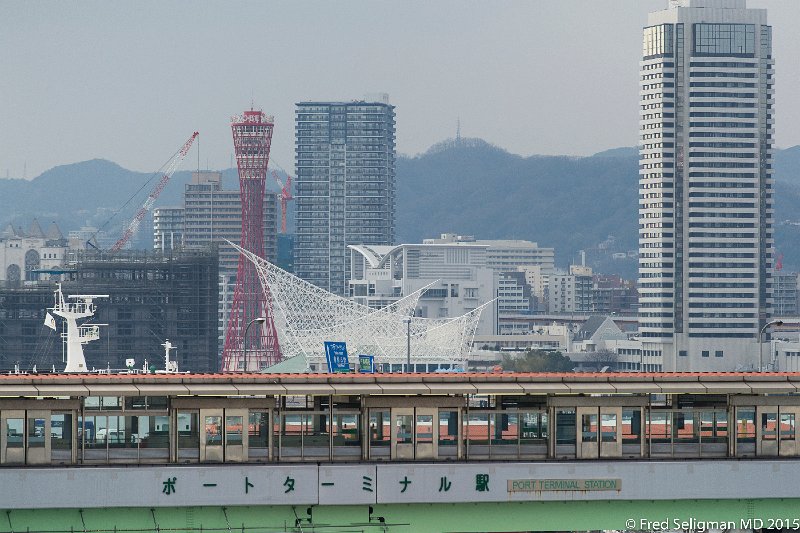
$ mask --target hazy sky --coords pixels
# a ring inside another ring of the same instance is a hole
[[[362,98],[365,93],[387,92],[397,111],[397,152],[413,155],[454,134],[459,116],[464,137],[481,137],[518,154],[589,154],[612,147],[636,145],[638,122],[638,64],[641,52],[641,31],[647,12],[665,7],[668,0],[380,1],[229,1],[45,2],[0,0],[0,176],[33,177],[52,166],[103,157],[135,170],[154,171],[197,129],[201,133],[200,158],[202,167],[228,168],[231,154],[230,116],[250,106],[251,100],[276,120],[272,154],[276,164],[293,171],[294,102],[305,100],[349,100]],[[777,146],[800,145],[800,83],[799,0],[749,0],[749,7],[767,7],[773,28],[776,63]],[[195,149],[183,169],[197,166]]]

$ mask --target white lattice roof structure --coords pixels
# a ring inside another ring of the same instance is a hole
[[[457,318],[432,319],[413,316],[419,299],[426,286],[382,309],[376,310],[319,288],[293,275],[240,247],[235,247],[255,265],[270,306],[283,357],[303,356],[317,358],[324,355],[324,341],[346,341],[349,353],[374,355],[377,363],[406,363],[410,320],[410,339],[412,363],[451,361],[456,362],[465,360],[482,311],[491,301]]]

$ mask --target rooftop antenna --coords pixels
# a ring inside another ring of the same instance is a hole
[[[461,141],[461,132],[460,121],[460,117],[458,117],[457,120],[456,145],[460,145]]]
[[[27,179],[27,163],[25,160],[24,164],[23,175],[23,179]]]

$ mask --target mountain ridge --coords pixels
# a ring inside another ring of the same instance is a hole
[[[636,258],[626,256],[638,248],[638,150],[634,147],[611,148],[589,156],[516,155],[480,139],[447,139],[414,156],[397,156],[396,242],[415,242],[447,232],[472,235],[485,239],[508,238],[528,239],[556,249],[558,265],[565,266],[578,250],[587,250],[590,264],[602,272],[636,277]],[[121,211],[105,228],[113,236],[136,211],[160,175],[131,171],[103,158],[53,167],[32,180],[0,179],[0,228],[10,223],[27,227],[35,216],[44,225],[55,219],[64,232],[86,225],[102,226],[117,209]],[[776,247],[784,256],[785,269],[797,269],[800,265],[800,213],[800,145],[776,151]],[[182,205],[183,185],[191,180],[191,170],[176,172],[157,201],[156,206]],[[140,247],[152,247],[152,235],[145,220],[133,245]],[[223,182],[225,189],[239,188],[236,169],[224,169]],[[268,178],[268,189],[276,191],[278,185]],[[136,192],[135,199],[124,204]]]

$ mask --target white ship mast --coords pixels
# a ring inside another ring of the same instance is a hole
[[[178,373],[178,362],[175,360],[170,360],[170,350],[177,349],[169,340],[166,340],[165,343],[161,344],[165,349],[165,373]]]
[[[108,298],[108,295],[76,295],[67,297],[73,301],[65,301],[60,282],[55,293],[55,306],[47,310],[51,313],[64,319],[67,327],[66,334],[62,333],[66,346],[66,367],[63,372],[86,372],[87,370],[82,346],[100,338],[99,331],[100,324],[91,324],[79,325],[77,320],[94,316],[96,308],[93,300],[99,298]]]

